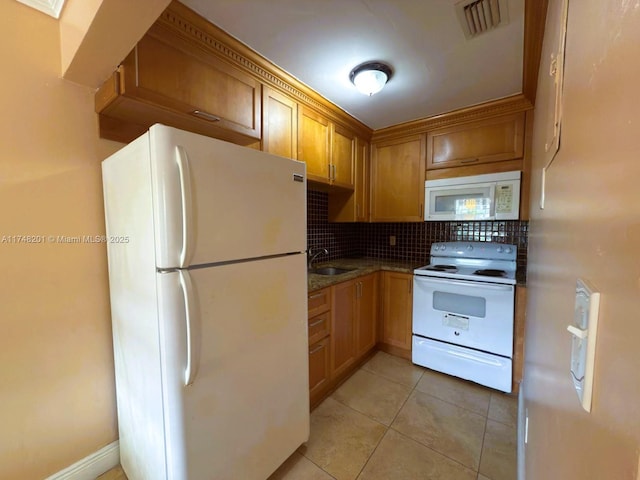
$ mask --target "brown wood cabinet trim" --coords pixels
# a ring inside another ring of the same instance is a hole
[[[98,113],[102,111],[118,98],[120,94],[120,77],[119,70],[116,70],[103,84],[98,90],[95,95],[95,112]]]
[[[426,171],[426,180],[434,180],[467,176],[514,171],[521,171],[523,168],[523,159],[513,160],[458,167],[439,168]]]
[[[526,313],[527,291],[525,286],[517,285],[515,293],[514,335],[513,342],[513,370],[512,393],[518,394],[519,386],[523,378],[524,362],[524,340],[526,321]]]
[[[297,99],[300,103],[309,105],[321,111],[331,119],[347,124],[365,138],[370,138],[372,129],[352,117],[346,112],[288,74],[248,47],[226,33],[186,6],[174,0],[156,22],[179,33],[207,50],[215,53],[222,58],[241,68],[269,86],[277,89]]]
[[[523,73],[523,95],[533,104],[535,105],[538,77],[548,5],[548,0],[525,0],[524,29]]]
[[[459,125],[465,123],[532,109],[533,105],[521,93],[508,98],[487,102],[479,105],[463,108],[439,115],[400,124],[374,131],[371,142],[376,143],[406,136],[425,133],[432,130],[453,125]]]

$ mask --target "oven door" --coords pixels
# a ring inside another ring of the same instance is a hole
[[[413,295],[413,334],[420,336],[497,354],[507,357],[512,357],[513,345],[514,285],[507,285],[439,278],[415,275]]]

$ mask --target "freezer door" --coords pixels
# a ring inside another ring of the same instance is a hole
[[[178,268],[302,251],[306,250],[306,184],[304,163],[272,155],[211,138],[156,124],[149,131],[153,193],[157,268]]]
[[[165,390],[164,394],[168,476],[171,480],[264,480],[309,437],[309,424],[306,283],[304,253],[284,257],[175,272],[158,274],[160,289],[160,325]]]

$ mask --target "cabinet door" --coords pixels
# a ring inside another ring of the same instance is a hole
[[[328,382],[330,377],[330,337],[327,337],[309,346],[309,386],[311,401],[312,405],[314,402],[314,396],[323,389]]]
[[[371,167],[372,171],[371,180],[371,220],[375,222],[423,222],[425,166],[425,135],[416,135],[373,144],[372,150]]]
[[[263,87],[263,103],[262,107],[263,121],[262,129],[263,133],[263,142],[262,149],[267,152],[293,159],[297,159],[297,124],[298,120],[297,103],[292,99],[268,87]]]
[[[376,342],[376,330],[378,299],[378,274],[372,274],[359,278],[356,282],[357,307],[356,322],[356,356],[359,357],[365,354],[375,346]]]
[[[524,124],[525,112],[502,116],[436,130],[429,132],[427,136],[427,169],[433,169],[473,165],[518,159],[523,157],[524,149]]]
[[[308,179],[314,181],[322,183],[329,183],[330,141],[330,125],[328,120],[309,108],[300,105],[298,109],[298,160],[306,162],[307,168],[307,173]]]
[[[355,281],[350,281],[336,285],[332,287],[332,298],[331,313],[332,319],[331,342],[331,377],[335,377],[341,373],[351,365],[355,359],[355,326],[354,322],[355,310]]]
[[[383,323],[382,342],[405,351],[411,351],[412,329],[412,295],[413,275],[396,272],[384,272],[383,318]]]
[[[165,112],[182,115],[185,122],[208,124],[234,131],[255,138],[260,138],[261,84],[255,79],[219,59],[214,55],[192,46],[178,37],[153,27],[151,33],[144,36],[122,65],[124,84],[121,92],[124,96],[143,101],[137,108],[121,108],[119,114],[125,120],[135,123],[149,123],[147,107],[151,105],[162,107]],[[175,125],[175,120],[173,116],[168,120],[176,127],[189,129],[189,124]],[[165,117],[151,115],[158,121],[165,121]]]
[[[334,189],[329,194],[328,218],[330,222],[367,222],[369,219],[369,155],[370,147],[369,143],[359,138],[356,138],[355,163],[354,190],[348,191],[341,189]]]
[[[349,130],[339,125],[334,125],[332,147],[331,166],[330,168],[334,170],[330,174],[331,181],[334,185],[351,189],[354,189],[354,172],[355,162],[356,140],[355,134]]]

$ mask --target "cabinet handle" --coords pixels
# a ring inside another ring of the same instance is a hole
[[[461,164],[465,164],[477,162],[479,161],[479,158],[472,158],[474,159],[461,160],[460,162]]]
[[[325,345],[319,345],[313,349],[309,351],[309,355],[311,355],[317,352],[325,347]]]
[[[328,174],[329,180],[333,180],[333,171],[331,163],[328,163]]]
[[[221,120],[221,118],[217,116],[207,112],[199,110],[195,110],[192,112],[190,112],[194,115],[200,117],[204,119],[212,122],[216,122]]]
[[[318,294],[314,294],[308,297],[309,300],[317,298],[324,296],[324,293],[316,293]]]
[[[313,327],[318,325],[324,322],[324,319],[320,319],[310,324],[309,323],[309,327]]]

